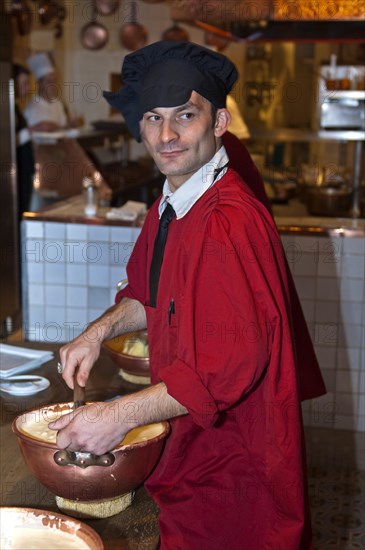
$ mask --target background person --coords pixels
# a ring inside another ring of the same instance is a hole
[[[36,53],[27,60],[28,65],[34,76],[37,82],[37,93],[31,98],[26,107],[24,112],[29,128],[33,131],[41,131],[50,132],[59,130],[65,128],[80,126],[83,122],[80,118],[71,119],[68,114],[67,108],[62,99],[62,94],[58,82],[56,71],[49,57],[46,53]]]
[[[15,90],[15,114],[16,136],[17,181],[18,209],[19,220],[24,212],[30,210],[33,189],[34,165],[34,155],[33,146],[30,133],[20,107],[20,103],[24,101],[29,95],[30,85],[30,73],[28,69],[22,65],[14,63],[12,68]]]
[[[226,108],[226,97],[238,76],[234,65],[222,55],[193,44],[158,42],[125,57],[122,71],[123,89],[106,96],[110,103],[121,111],[131,132],[137,140],[142,140],[166,179],[162,195],[150,209],[127,268],[128,284],[117,296],[117,304],[89,326],[86,332],[61,349],[64,379],[72,388],[75,368],[79,366],[78,381],[83,386],[99,353],[102,340],[135,329],[148,328],[152,387],[111,402],[98,403],[100,422],[87,422],[87,406],[50,424],[51,429],[58,429],[57,446],[100,454],[115,447],[129,430],[136,426],[169,418],[172,429],[159,463],[145,485],[160,507],[159,523],[162,549],[199,550],[284,548],[288,550],[308,550],[312,548],[305,474],[305,456],[300,406],[300,391],[291,320],[289,290],[283,249],[272,216],[236,172],[228,167],[228,157],[221,140],[229,125],[230,115]],[[156,252],[167,213],[171,215],[160,274],[156,276]],[[125,415],[131,405],[134,412],[133,419]]]

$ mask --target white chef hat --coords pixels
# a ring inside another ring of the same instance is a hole
[[[50,60],[49,56],[45,53],[37,53],[28,58],[27,63],[30,69],[34,75],[37,81],[38,80],[47,75],[56,71]]]

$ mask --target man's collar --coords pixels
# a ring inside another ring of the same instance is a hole
[[[179,219],[185,216],[203,194],[218,180],[225,174],[226,169],[222,170],[215,179],[215,171],[228,163],[228,157],[225,149],[222,145],[209,162],[204,165],[198,170],[174,192],[172,192],[166,178],[163,188],[161,201],[159,205],[159,214],[161,215],[168,201],[172,205],[176,213],[176,218]]]

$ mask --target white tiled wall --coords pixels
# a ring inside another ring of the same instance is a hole
[[[341,236],[331,238],[322,236],[315,237],[283,235],[282,240],[298,291],[328,391],[325,396],[302,404],[306,425],[365,431],[365,238]],[[66,342],[79,334],[85,326],[113,304],[117,282],[126,277],[126,264],[140,229],[136,228],[66,224],[36,221],[23,221],[22,226],[23,295],[24,331],[26,339],[36,341]]]
[[[365,238],[339,235],[338,237],[315,237],[283,235],[282,240],[311,333],[328,392],[325,396],[302,404],[306,425],[365,431],[365,285]]]
[[[80,334],[87,324],[93,320],[113,304],[117,282],[126,277],[126,264],[140,229],[126,227],[98,226],[35,221],[22,221],[22,273],[23,295],[23,326],[26,339],[36,341],[65,342]]]

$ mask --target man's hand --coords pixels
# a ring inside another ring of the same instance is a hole
[[[56,421],[49,424],[50,429],[59,430],[57,437],[57,447],[61,449],[65,448],[76,451],[89,452],[99,455],[114,449],[123,439],[127,432],[136,427],[187,414],[187,409],[167,393],[167,389],[164,383],[159,383],[138,392],[107,402],[99,402],[81,407],[70,413],[62,416]]]
[[[85,387],[90,373],[90,372],[100,353],[101,341],[97,339],[93,339],[92,336],[86,331],[72,341],[61,348],[60,353],[61,364],[63,365],[63,371],[62,375],[65,381],[70,388],[74,388],[74,383],[73,379],[76,367],[79,366],[79,370],[77,379],[80,386]]]
[[[56,421],[49,424],[50,429],[59,430],[57,437],[57,448],[85,452],[90,452],[94,454],[99,455],[114,449],[119,445],[127,432],[136,426],[127,407],[124,410],[118,400],[105,403],[98,402],[81,407],[70,413],[63,416]]]
[[[90,324],[84,332],[69,343],[64,346],[60,349],[60,358],[63,369],[62,376],[69,387],[73,389],[74,385],[73,378],[76,367],[79,366],[77,378],[79,385],[85,387],[92,368],[99,356],[102,342],[107,339],[132,331],[146,328],[146,316],[144,308],[138,301],[128,298],[124,298],[120,303],[115,305],[110,308],[100,317]]]

